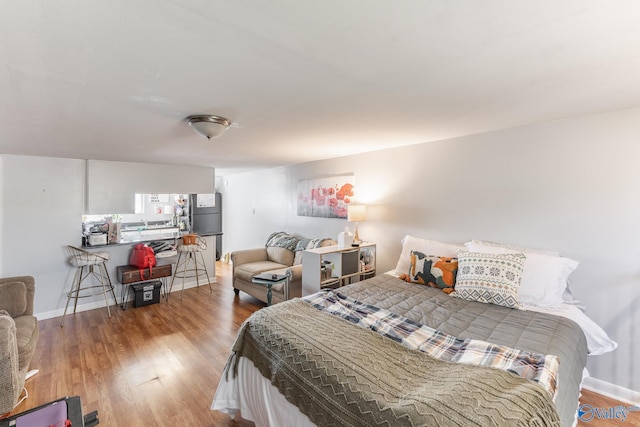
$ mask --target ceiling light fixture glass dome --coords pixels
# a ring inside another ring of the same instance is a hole
[[[187,123],[195,130],[195,132],[205,137],[210,140],[221,135],[232,124],[230,120],[216,115],[193,115],[186,118]]]

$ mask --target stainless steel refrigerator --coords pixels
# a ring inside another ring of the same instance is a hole
[[[190,198],[190,219],[192,232],[202,235],[206,234],[217,233],[215,237],[216,241],[216,260],[219,260],[222,252],[222,200],[221,193],[213,194],[192,194]]]

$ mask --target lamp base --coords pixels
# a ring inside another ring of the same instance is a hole
[[[358,232],[358,223],[356,222],[355,230],[353,239],[352,246],[359,246],[362,241],[363,240],[360,240]]]

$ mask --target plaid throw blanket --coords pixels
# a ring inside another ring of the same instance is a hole
[[[439,360],[472,365],[496,368],[507,371],[538,383],[555,399],[557,388],[558,360],[556,356],[528,352],[479,340],[457,338],[372,305],[362,303],[328,289],[303,298],[315,308],[339,317],[365,328],[370,329],[409,348],[423,352]]]

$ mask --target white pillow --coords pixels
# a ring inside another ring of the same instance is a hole
[[[526,258],[518,295],[521,303],[547,307],[564,303],[563,294],[567,287],[567,280],[569,276],[578,266],[578,262],[568,258],[527,251],[523,252],[503,246],[495,246],[477,243],[472,241],[465,244],[469,251],[475,252],[499,254],[516,253],[524,253]]]
[[[521,247],[519,246],[502,244],[488,241],[478,240],[472,240],[469,242],[465,243],[465,247],[472,243],[485,246],[489,246],[509,249],[513,252],[508,253],[532,253],[545,255],[556,256],[560,256],[560,252],[554,250],[550,250],[542,249]]]
[[[458,250],[463,250],[465,249],[464,245],[446,243],[430,240],[423,239],[408,235],[406,235],[402,240],[402,250],[395,269],[396,275],[409,274],[411,250],[421,252],[426,255],[445,257],[456,257]]]

